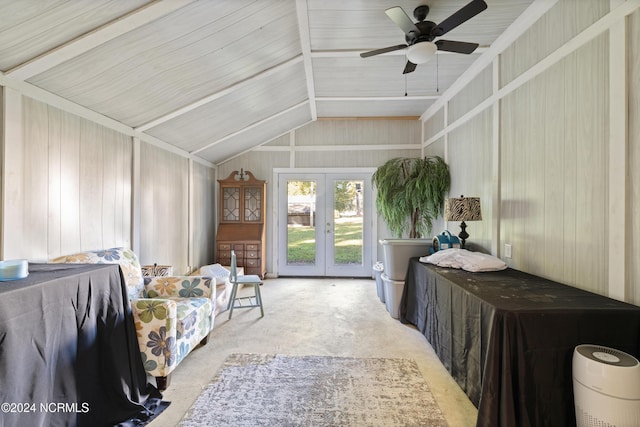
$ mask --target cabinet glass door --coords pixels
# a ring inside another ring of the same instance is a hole
[[[255,187],[244,187],[244,222],[261,222],[262,191],[261,188]]]
[[[224,187],[222,190],[222,198],[223,202],[222,217],[222,221],[229,222],[240,222],[240,189],[237,187]]]

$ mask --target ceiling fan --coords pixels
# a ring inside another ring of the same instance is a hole
[[[472,53],[479,45],[474,43],[446,40],[433,41],[436,37],[440,37],[485,10],[487,6],[484,0],[473,0],[437,25],[431,21],[424,21],[430,9],[427,5],[422,5],[415,8],[413,15],[418,22],[414,23],[402,8],[398,6],[384,10],[387,15],[405,34],[406,43],[361,53],[360,57],[364,58],[407,48],[407,62],[403,74],[412,73],[416,68],[417,64],[425,63],[435,55],[437,50],[468,54]]]

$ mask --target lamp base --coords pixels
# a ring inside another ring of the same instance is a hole
[[[461,249],[465,249],[465,242],[469,235],[466,231],[467,224],[466,226],[466,224],[463,220],[460,224],[461,231],[458,236],[460,238],[461,244]]]

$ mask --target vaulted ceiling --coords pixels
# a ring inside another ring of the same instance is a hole
[[[479,43],[480,47],[470,55],[438,51],[436,58],[403,76],[407,49],[363,59],[360,52],[405,43],[404,34],[385,13],[385,9],[400,5],[410,17],[415,7],[426,3],[430,9],[427,20],[439,23],[467,4],[467,0],[19,0],[0,0],[0,83],[82,113],[102,117],[105,124],[115,123],[133,136],[215,165],[319,118],[344,117],[420,117],[513,24],[522,20],[531,4],[542,0],[485,0],[489,8],[446,34],[445,39]]]

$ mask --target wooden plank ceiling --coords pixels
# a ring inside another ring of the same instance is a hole
[[[122,124],[141,139],[173,146],[177,151],[215,165],[321,117],[369,117],[420,116],[472,65],[513,22],[521,18],[534,0],[486,0],[488,9],[447,34],[446,39],[480,43],[480,48],[471,55],[439,53],[436,60],[423,64],[406,76],[402,74],[406,59],[404,50],[362,59],[360,52],[404,43],[404,33],[383,13],[386,8],[399,5],[411,16],[416,5],[429,4],[428,20],[438,23],[465,5],[470,0],[160,0],[0,0],[0,80],[4,85],[36,89],[34,93],[45,93]]]

